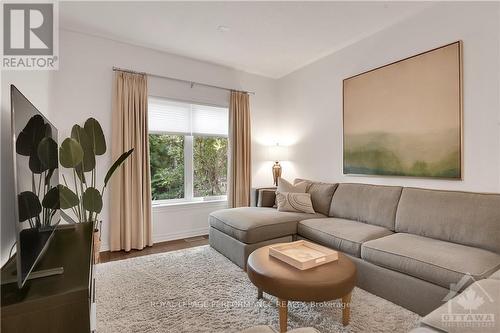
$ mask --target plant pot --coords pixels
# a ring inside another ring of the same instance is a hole
[[[93,238],[93,248],[94,264],[96,264],[100,263],[100,256],[101,240],[101,236],[100,229],[94,229]]]

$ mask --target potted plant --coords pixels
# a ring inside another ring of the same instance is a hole
[[[52,137],[52,127],[39,115],[35,115],[28,120],[26,125],[17,137],[15,150],[19,159],[22,156],[28,160],[28,165],[31,172],[31,179],[27,182],[31,183],[30,189],[19,193],[17,197],[19,213],[19,223],[25,223],[25,229],[30,229],[31,232],[50,232],[53,228],[52,221],[57,211],[60,207],[57,185],[58,181],[53,176],[55,171],[58,167],[57,150],[58,149],[56,141]]]
[[[63,174],[64,185],[58,185],[58,192],[60,201],[61,215],[66,221],[71,223],[86,222],[94,223],[94,254],[95,262],[99,262],[100,242],[100,234],[101,230],[98,218],[103,206],[103,202],[102,197],[110,179],[114,173],[132,153],[134,149],[124,152],[112,165],[107,172],[101,186],[97,185],[96,157],[105,154],[106,150],[106,141],[101,127],[98,121],[94,118],[90,118],[85,121],[83,128],[77,124],[72,127],[71,136],[65,139],[62,143],[59,149],[59,161],[62,167],[71,170],[70,175],[72,182],[73,190]],[[70,210],[70,214],[66,214],[63,210]]]

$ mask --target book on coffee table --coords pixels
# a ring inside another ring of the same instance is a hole
[[[274,245],[269,248],[269,255],[278,259],[301,270],[304,270],[328,263],[338,260],[338,252],[329,248],[304,240],[300,240],[294,242]]]

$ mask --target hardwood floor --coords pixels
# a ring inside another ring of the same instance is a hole
[[[148,247],[142,250],[131,250],[130,252],[120,251],[113,252],[107,251],[100,253],[100,263],[110,262],[111,261],[120,260],[152,254],[172,251],[194,247],[208,244],[208,234],[203,236],[191,237],[191,238],[169,241],[159,243],[155,243],[152,247]]]

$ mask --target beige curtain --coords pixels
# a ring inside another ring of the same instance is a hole
[[[110,241],[110,251],[116,251],[121,250],[142,249],[147,246],[152,246],[151,201],[149,157],[147,101],[147,79],[145,75],[121,72],[117,71],[115,75],[115,80],[113,106],[112,154],[114,159],[127,150],[134,148],[134,152],[114,176],[111,182]]]
[[[251,174],[251,132],[250,119],[249,96],[247,93],[232,91],[230,98],[229,121],[229,174],[228,199],[230,207],[250,206]]]

